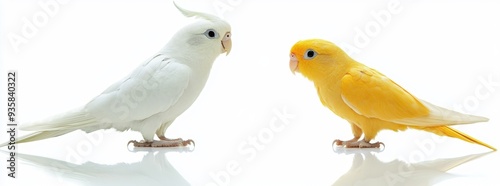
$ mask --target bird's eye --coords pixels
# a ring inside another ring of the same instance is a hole
[[[219,34],[214,30],[213,29],[210,29],[206,30],[204,34],[207,38],[212,39],[214,39],[219,38]]]
[[[317,52],[313,51],[315,50],[309,49],[304,53],[304,59],[312,59],[317,56]]]

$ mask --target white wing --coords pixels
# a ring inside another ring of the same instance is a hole
[[[189,67],[163,55],[159,54],[148,61],[140,67],[135,70],[132,74],[123,80],[111,86],[100,95],[95,98],[85,106],[86,111],[92,115],[101,122],[106,123],[111,123],[135,121],[139,121],[147,118],[155,114],[168,110],[171,106],[175,104],[182,95],[188,84],[191,71]]]

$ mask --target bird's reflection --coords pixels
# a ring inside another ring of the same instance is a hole
[[[385,185],[423,186],[436,184],[441,181],[454,177],[455,175],[447,173],[447,171],[470,161],[481,157],[492,152],[470,155],[452,158],[440,159],[415,163],[409,163],[398,159],[388,162],[380,161],[374,154],[379,150],[367,149],[349,149],[341,152],[337,151],[337,153],[354,154],[352,165],[350,169],[343,175],[338,178],[333,185],[335,186],[358,185],[368,185],[372,186]]]
[[[23,154],[18,154],[18,158],[23,162],[30,164],[55,174],[59,178],[78,182],[84,185],[134,185],[134,186],[147,184],[148,185],[190,185],[185,179],[169,162],[166,158],[165,154],[173,151],[177,152],[186,150],[181,148],[175,149],[136,149],[133,151],[146,151],[147,153],[141,161],[133,163],[120,163],[112,165],[100,164],[89,162],[84,163],[80,165],[71,163],[64,161],[38,156]]]

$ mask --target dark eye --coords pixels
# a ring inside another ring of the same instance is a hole
[[[206,30],[204,34],[207,38],[212,39],[214,39],[219,38],[219,34],[214,30],[213,29],[210,29]]]
[[[304,53],[304,59],[312,59],[317,56],[317,52],[313,51],[315,50],[309,49]]]
[[[211,31],[209,31],[208,34],[209,37],[214,37],[215,36],[215,32]]]

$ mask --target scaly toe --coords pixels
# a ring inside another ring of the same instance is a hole
[[[151,142],[147,142],[143,140],[142,140],[139,142],[137,142],[136,140],[132,140],[128,142],[127,145],[127,146],[130,145],[131,142],[134,146],[135,147],[151,147],[152,143]]]
[[[363,140],[361,140],[357,143],[359,143],[359,148],[380,148],[381,145],[383,145],[385,149],[385,145],[385,144],[381,142],[377,142],[373,143],[366,142]]]
[[[165,141],[162,140],[158,141],[153,141],[152,146],[153,147],[177,147],[182,146],[182,141],[178,140],[174,141],[175,140],[169,141]]]
[[[167,138],[164,136],[160,136],[159,138],[160,140],[169,141],[182,141],[182,138],[178,138],[174,139]]]
[[[180,139],[174,139],[162,140],[158,140],[160,141],[155,140],[151,142],[149,142],[142,140],[139,142],[135,140],[131,140],[127,143],[127,147],[131,144],[133,144],[134,147],[185,147],[191,145],[195,146],[195,142],[194,141],[190,139],[186,140],[183,140],[179,138]]]

